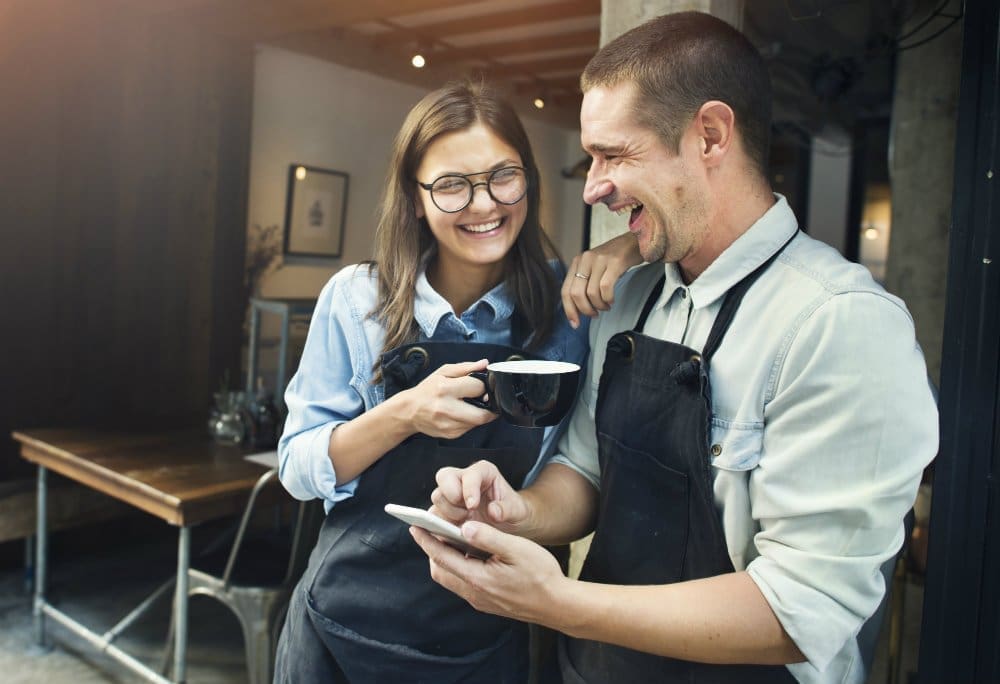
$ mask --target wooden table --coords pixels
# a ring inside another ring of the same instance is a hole
[[[156,682],[184,682],[186,675],[186,657],[188,618],[187,604],[191,527],[202,522],[242,511],[255,484],[269,469],[245,460],[241,448],[217,445],[203,431],[145,432],[108,432],[84,429],[39,429],[13,432],[23,459],[38,465],[36,568],[34,615],[37,640],[44,643],[46,617],[53,619],[148,680]],[[179,528],[177,577],[164,585],[108,632],[99,635],[45,601],[47,573],[47,473],[48,469],[151,514]],[[140,616],[169,586],[174,585],[175,637],[173,680],[169,680],[112,644],[115,637]]]

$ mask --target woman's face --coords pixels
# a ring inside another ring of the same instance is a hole
[[[419,217],[425,217],[437,243],[439,266],[446,268],[502,270],[505,257],[516,241],[527,216],[527,198],[523,197],[515,203],[508,205],[493,201],[485,184],[494,170],[523,164],[517,151],[485,126],[477,123],[470,128],[442,135],[429,146],[417,171],[417,181],[427,185],[446,175],[471,175],[469,180],[476,184],[471,202],[462,210],[447,214],[432,202],[431,191],[418,186],[416,210]],[[498,173],[497,184],[503,182]]]

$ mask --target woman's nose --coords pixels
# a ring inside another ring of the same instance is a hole
[[[492,209],[495,202],[488,189],[488,184],[484,182],[472,184],[472,197],[469,204],[470,207],[475,208],[480,205],[487,209]],[[481,187],[482,192],[479,191]]]

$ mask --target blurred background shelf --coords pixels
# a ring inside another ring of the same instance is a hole
[[[278,408],[284,413],[283,396],[286,384],[297,367],[315,304],[315,299],[251,298],[247,365],[245,389],[250,397],[257,389],[258,378],[262,379],[266,389],[273,393]]]

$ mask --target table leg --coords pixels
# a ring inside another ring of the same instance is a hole
[[[179,532],[178,559],[175,598],[175,610],[176,620],[175,624],[174,677],[174,682],[186,682],[186,662],[188,619],[188,601],[191,527],[182,525]]]
[[[44,646],[45,640],[45,616],[42,608],[45,600],[47,576],[47,470],[44,466],[38,466],[36,507],[35,578],[35,599],[33,607],[33,615],[36,640],[39,646]]]

